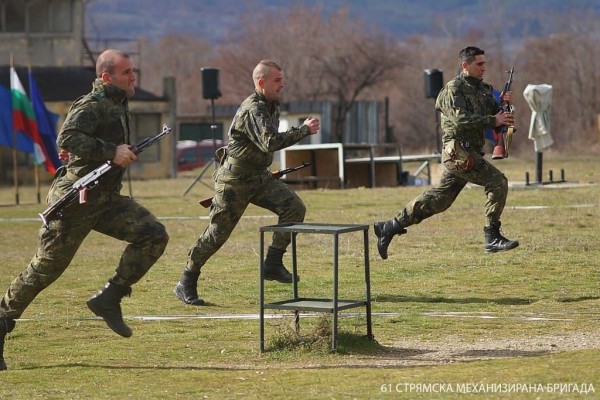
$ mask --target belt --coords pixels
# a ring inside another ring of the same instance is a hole
[[[259,173],[265,170],[267,167],[261,167],[241,160],[229,157],[223,162],[223,167],[230,171],[235,173],[246,174],[246,175],[255,173]]]

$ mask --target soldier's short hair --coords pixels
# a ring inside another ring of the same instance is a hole
[[[470,64],[474,61],[476,56],[481,55],[485,55],[485,51],[477,47],[471,46],[470,46],[460,50],[459,55],[459,63],[466,62]]]
[[[283,71],[279,64],[273,61],[264,59],[260,61],[254,69],[253,72],[253,81],[256,82],[261,78],[268,76],[268,75],[273,68],[279,71]]]
[[[110,75],[114,74],[117,58],[123,58],[130,59],[130,55],[122,51],[114,49],[108,49],[101,53],[97,60],[96,65],[96,73],[98,78],[101,78],[103,73],[107,71]]]

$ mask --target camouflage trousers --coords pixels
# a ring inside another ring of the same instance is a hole
[[[60,277],[69,265],[83,241],[92,230],[120,240],[128,242],[113,277],[110,281],[120,285],[130,286],[140,280],[143,276],[164,252],[169,238],[165,228],[149,211],[128,197],[113,192],[93,193],[93,198],[84,204],[75,204],[67,208],[60,219],[49,222],[48,226],[40,229],[37,251],[27,268],[14,279],[0,302],[0,313],[16,320],[40,292]],[[81,267],[81,274],[85,276],[85,266]]]
[[[396,218],[403,228],[419,223],[425,219],[448,209],[468,182],[482,186],[486,197],[485,210],[485,226],[489,226],[498,222],[504,209],[508,192],[508,181],[504,174],[478,153],[470,153],[475,162],[473,168],[467,173],[450,160],[446,160],[443,164],[443,170],[439,184],[418,196],[399,213]]]
[[[226,242],[245,211],[248,205],[252,204],[271,211],[279,217],[278,223],[304,222],[306,207],[298,195],[286,184],[272,177],[271,173],[266,170],[259,174],[251,176],[232,172],[221,166],[214,174],[215,186],[215,195],[209,212],[209,224],[189,252],[186,269],[197,272]],[[285,250],[291,242],[291,234],[275,232],[273,236],[271,246],[275,248]]]

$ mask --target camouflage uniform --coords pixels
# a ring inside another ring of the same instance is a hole
[[[28,267],[12,282],[0,303],[0,316],[18,319],[36,296],[53,282],[65,271],[85,237],[93,230],[129,243],[110,282],[128,288],[140,279],[163,253],[168,241],[168,236],[164,227],[149,211],[128,197],[119,194],[124,169],[115,167],[102,177],[100,184],[88,193],[87,202],[67,207],[60,218],[51,222],[40,230],[38,248]],[[128,107],[124,91],[113,86],[103,84],[100,78],[94,82],[92,92],[74,102],[70,109],[57,140],[58,146],[70,152],[70,159],[66,167],[60,170],[48,194],[48,202],[56,201],[77,180],[115,156],[116,146],[129,142],[130,136]]]
[[[436,109],[441,112],[441,126],[444,133],[442,140],[444,148],[442,155],[443,170],[439,184],[418,196],[401,211],[396,218],[402,229],[418,223],[427,218],[442,212],[450,207],[458,195],[468,182],[483,186],[487,198],[485,209],[486,226],[499,224],[506,200],[508,189],[508,181],[504,174],[483,157],[484,128],[495,128],[495,114],[500,110],[492,94],[492,86],[482,81],[461,74],[450,81],[442,90],[436,100]]]
[[[210,211],[210,223],[189,252],[186,270],[198,272],[207,261],[227,240],[249,204],[253,204],[271,211],[279,216],[279,223],[302,222],[305,216],[306,208],[303,202],[291,188],[273,177],[268,169],[273,161],[273,153],[296,143],[310,134],[309,128],[303,125],[299,128],[293,127],[286,132],[278,132],[280,113],[279,103],[267,100],[263,95],[255,92],[240,105],[233,119],[228,135],[228,145],[224,154],[220,153],[221,165],[213,175],[215,182],[215,194]],[[284,251],[291,241],[291,235],[282,233],[274,233],[271,247]]]

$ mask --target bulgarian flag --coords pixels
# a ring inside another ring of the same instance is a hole
[[[34,150],[33,155],[35,164],[39,166],[44,166],[47,171],[54,174],[56,170],[49,159],[44,154],[44,145],[39,133],[35,116],[34,110],[18,77],[16,70],[11,65],[10,72],[12,103],[13,117],[13,129],[18,132],[22,132],[31,138]]]

